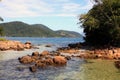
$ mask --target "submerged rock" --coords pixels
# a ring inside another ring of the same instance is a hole
[[[37,67],[36,66],[32,66],[29,68],[31,72],[36,72],[37,71]]]
[[[115,67],[119,69],[120,69],[120,61],[115,61]]]

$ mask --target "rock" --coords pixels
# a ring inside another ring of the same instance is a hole
[[[44,61],[40,61],[40,60],[36,62],[35,66],[39,68],[45,68],[46,67],[46,63],[45,65]]]
[[[69,44],[67,45],[71,48],[79,48],[77,49],[81,48],[81,43],[75,43],[71,44]]]
[[[75,54],[79,52],[79,50],[73,49],[68,49],[64,50],[60,50],[59,52],[72,54]]]
[[[32,47],[31,42],[27,41],[24,45],[24,48],[29,49],[33,48]]]
[[[24,50],[24,45],[21,43],[17,43],[17,50],[19,51]]]
[[[66,57],[60,56],[54,56],[53,60],[55,64],[61,65],[65,65],[67,62],[68,61],[64,58]]]
[[[47,51],[43,51],[40,55],[40,56],[44,56],[49,55],[49,52]]]
[[[50,65],[54,64],[53,59],[51,58],[46,59],[44,60],[46,64],[46,65]]]
[[[68,60],[70,60],[72,58],[69,56],[64,57]]]
[[[37,52],[33,52],[32,55],[33,56],[39,56],[39,52],[35,51]]]
[[[24,50],[24,44],[18,41],[11,41],[7,40],[9,41],[0,41],[0,50],[4,50],[2,51],[7,50],[18,50],[19,51]]]
[[[36,66],[32,66],[29,68],[31,72],[36,72],[37,71],[37,67]]]
[[[30,44],[31,46],[31,42],[30,41],[26,41],[28,42],[25,42],[25,44]]]
[[[115,67],[119,69],[120,69],[120,61],[115,61]]]
[[[29,55],[25,56],[21,57],[23,58],[19,58],[19,62],[25,64],[31,63],[33,60],[31,57],[32,56],[27,56]]]
[[[44,47],[51,47],[53,45],[50,44],[48,44]]]

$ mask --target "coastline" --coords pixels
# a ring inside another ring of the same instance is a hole
[[[98,79],[97,77],[92,77],[91,79],[91,76],[94,76],[99,75],[99,73],[97,74],[96,72],[96,75],[92,74],[94,70],[95,72],[99,70],[98,69],[104,70],[107,75],[105,76],[104,75],[103,73],[102,75],[100,71],[100,73],[102,77],[103,75],[104,77],[98,78],[100,79],[99,80],[106,78],[105,79],[107,80],[107,76],[111,76],[109,74],[109,73],[113,75],[114,76],[113,79],[117,80],[116,77],[120,78],[118,77],[120,76],[116,73],[118,70],[114,65],[114,59],[107,59],[107,60],[100,58],[93,58],[93,55],[92,58],[87,56],[86,58],[82,56],[83,57],[80,57],[81,53],[82,55],[88,53],[91,55],[91,53],[89,53],[94,51],[88,50],[88,48],[83,48],[83,46],[79,45],[79,48],[76,47],[71,50],[70,49],[72,48],[67,48],[67,50],[64,46],[63,48],[63,52],[61,52],[62,54],[60,55],[67,56],[65,55],[72,57],[70,58],[72,59],[67,61],[67,65],[66,65],[62,67],[56,67],[57,69],[58,70],[58,69],[62,70],[63,69],[64,71],[64,68],[66,72],[65,72],[63,71],[63,72],[59,72],[59,70],[57,74],[57,75],[52,76],[48,76],[52,79],[50,80],[54,80],[58,79],[57,80],[65,79],[69,78],[67,79],[71,79],[78,80],[76,79],[87,80],[94,80]],[[12,61],[11,59],[16,59],[14,60],[14,64],[15,66],[17,62],[17,64],[18,65],[13,68],[16,68],[17,67],[17,70],[23,70],[22,72],[24,73],[25,70],[25,73],[27,69],[27,73],[30,74],[29,67],[30,66],[27,66],[31,64],[25,65],[20,63],[18,63],[18,60],[16,58],[24,56],[28,54],[31,55],[33,51],[34,52],[36,51],[41,52],[47,49],[47,50],[51,52],[54,47],[53,46],[55,45],[48,46],[48,44],[44,44],[46,45],[39,45],[39,49],[26,49],[23,51],[10,51],[12,50],[6,51],[1,51],[7,53],[7,54],[12,55],[14,56],[14,52],[16,52],[15,55],[17,55],[16,57],[12,58],[11,58],[10,57],[10,61]],[[37,76],[38,72],[40,76],[41,74],[41,70],[45,72],[46,74],[46,71],[50,69],[51,71],[51,66],[50,67],[43,69],[39,69],[36,73]],[[113,67],[106,67],[108,65],[105,63],[109,63],[107,64]],[[101,64],[102,62],[103,66],[102,64],[103,67],[99,67],[102,66],[97,64]],[[21,71],[17,71],[17,73],[21,74]],[[22,75],[19,77],[26,76],[27,76],[27,74],[26,75]],[[73,70],[68,73],[69,69]],[[69,77],[72,76],[71,73],[72,75],[74,72],[74,76],[73,77]],[[8,64],[8,62],[7,60],[6,60],[7,62],[3,62],[7,64]],[[109,71],[109,70],[113,69],[113,72]],[[16,70],[13,69],[15,71],[13,71],[15,74]],[[77,67],[77,71],[75,71],[76,69],[76,65]],[[63,74],[63,73],[64,72],[64,73],[68,74],[68,75]],[[53,52],[53,54],[55,50],[56,51],[54,48]],[[54,67],[53,68],[54,70],[52,71],[56,70]],[[1,61],[2,65],[3,64],[2,62],[4,61]],[[104,69],[104,65],[106,65]],[[65,50],[67,51],[64,52],[64,50]],[[32,76],[31,74],[29,77]],[[11,54],[8,53],[12,52],[11,53]],[[6,55],[6,54],[2,53],[5,55]],[[9,62],[9,63],[13,63],[11,62]],[[75,67],[75,69],[72,68]],[[98,67],[97,69],[95,68]],[[5,71],[4,73],[6,74]],[[91,73],[90,75],[88,74]],[[60,46],[59,48],[61,48]],[[70,54],[69,52],[70,50]],[[7,56],[9,57],[11,56]],[[96,57],[95,55],[94,57]],[[87,63],[86,61],[87,59]],[[98,66],[95,66],[96,65]],[[53,78],[54,77],[56,78]]]

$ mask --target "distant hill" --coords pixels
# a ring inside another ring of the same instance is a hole
[[[56,33],[63,37],[81,37],[82,35],[76,32],[72,31],[61,30],[57,30],[59,31],[56,31]]]
[[[81,34],[77,33],[78,32],[68,31],[62,30],[54,31],[46,26],[41,24],[36,24],[30,25],[26,23],[17,21],[13,21],[15,22],[2,23],[1,22],[0,27],[2,27],[4,31],[4,33],[6,36],[17,37],[81,37]]]

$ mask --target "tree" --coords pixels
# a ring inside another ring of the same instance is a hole
[[[84,28],[85,38],[84,38],[86,43],[90,45],[94,45],[93,46],[97,45],[101,46],[105,45],[120,46],[120,0],[94,0],[95,4],[91,10],[86,14],[81,15],[79,21],[80,19],[80,23],[82,23],[82,27]]]

